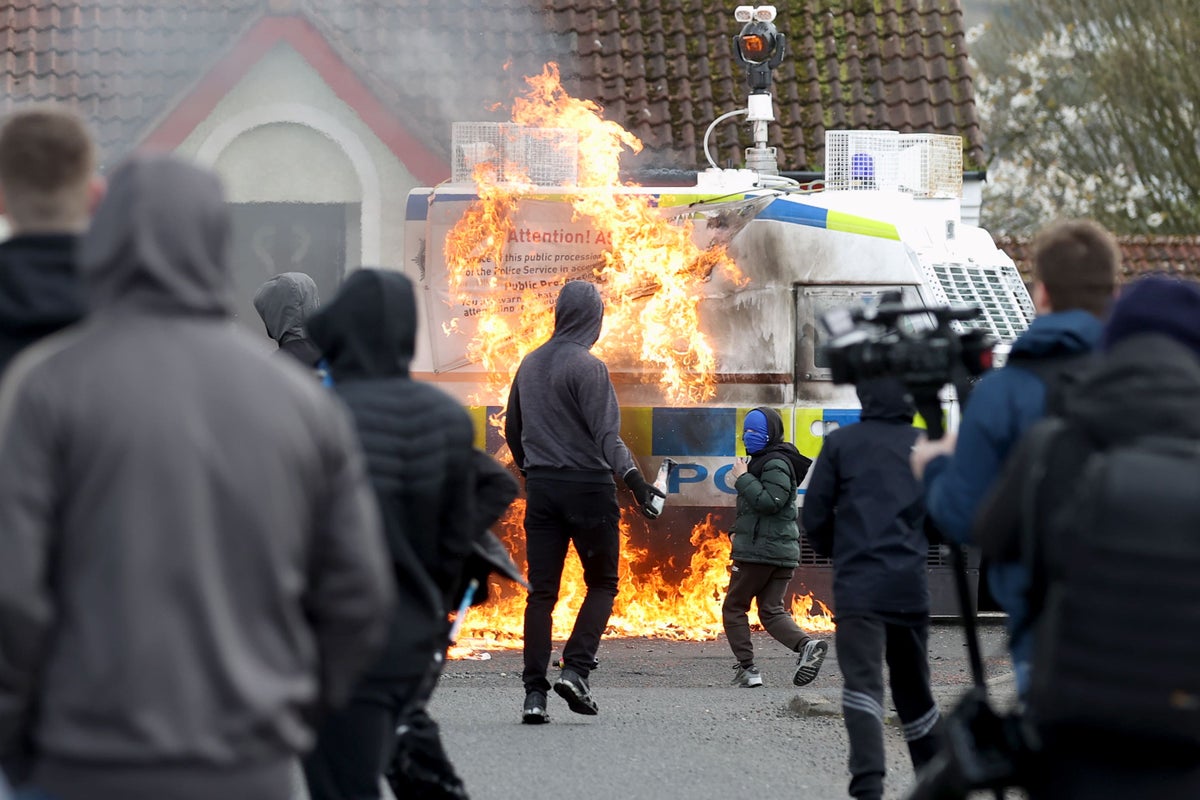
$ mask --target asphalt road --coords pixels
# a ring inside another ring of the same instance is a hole
[[[590,684],[601,711],[595,718],[572,714],[556,695],[550,697],[550,725],[520,725],[521,659],[518,651],[491,651],[488,659],[451,661],[438,688],[430,711],[442,726],[444,741],[474,800],[608,800],[615,797],[672,800],[798,798],[817,800],[847,797],[846,740],[840,709],[841,680],[834,646],[817,681],[801,690],[790,685],[795,656],[763,633],[755,633],[756,660],[765,677],[763,689],[732,688],[733,660],[724,638],[709,642],[675,642],[647,639],[604,639]],[[945,712],[971,682],[962,631],[956,625],[935,625],[929,645],[934,692]],[[987,624],[981,632],[989,681],[1001,705],[1011,701],[1012,685],[1001,625]],[[913,775],[898,725],[884,728],[888,763],[887,798],[901,798]]]

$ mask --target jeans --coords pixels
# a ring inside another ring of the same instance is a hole
[[[526,483],[527,504],[525,517],[526,551],[530,588],[524,618],[524,660],[523,681],[526,691],[550,691],[547,675],[552,644],[552,613],[558,599],[561,577],[569,545],[573,544],[583,567],[586,594],[563,652],[564,667],[586,678],[592,669],[600,639],[607,626],[617,592],[619,559],[619,514],[615,486],[611,484],[564,481],[530,477]]]

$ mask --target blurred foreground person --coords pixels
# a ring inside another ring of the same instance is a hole
[[[289,355],[307,367],[316,369],[321,358],[320,350],[310,339],[304,326],[319,307],[319,298],[316,284],[310,276],[301,272],[284,272],[271,277],[258,288],[253,299],[255,309],[262,319],[268,336],[278,343],[279,352]]]
[[[217,176],[171,157],[136,158],[118,169],[81,249],[80,265],[92,314],[86,323],[37,344],[15,361],[0,391],[0,694],[0,751],[14,775],[31,765],[32,784],[57,800],[287,800],[292,759],[311,745],[313,716],[344,700],[361,669],[377,651],[394,595],[378,515],[349,418],[342,407],[301,369],[267,354],[231,321],[231,276],[224,255],[231,225]]]
[[[0,128],[0,209],[9,223],[11,239],[0,243],[0,375],[17,352],[36,340],[78,320],[84,313],[83,288],[76,269],[76,249],[91,212],[103,192],[103,181],[96,175],[94,146],[84,122],[73,112],[50,106],[37,106],[11,114]]]
[[[837,656],[844,679],[843,710],[849,741],[850,795],[858,800],[881,800],[885,773],[883,665],[887,663],[893,700],[914,768],[919,769],[935,755],[941,742],[940,713],[932,697],[927,647],[929,631],[929,597],[926,568],[928,545],[921,485],[910,470],[908,458],[920,432],[912,426],[914,411],[905,386],[895,378],[865,381],[856,388],[862,409],[860,422],[834,430],[826,438],[811,475],[802,514],[803,527],[815,552],[833,558]]]
[[[1027,597],[1036,639],[1026,716],[1042,742],[1029,788],[1037,800],[1099,800],[1122,797],[1155,800],[1200,798],[1200,534],[1200,286],[1191,281],[1150,276],[1128,286],[1115,305],[1103,339],[1103,356],[1066,400],[1062,415],[1039,423],[1021,443],[982,512],[975,536],[987,556],[1028,563],[1033,577]]]
[[[473,530],[475,537],[471,553],[465,562],[459,601],[455,609],[457,626],[469,608],[485,604],[489,598],[490,578],[495,575],[528,587],[520,571],[503,544],[490,529],[507,511],[519,492],[517,481],[499,462],[482,450],[475,449],[472,454],[472,469],[474,485]],[[426,709],[445,662],[445,653],[440,653],[424,684],[397,728],[396,745],[385,775],[396,798],[465,798],[467,792],[452,766],[441,742],[439,730]],[[445,644],[453,645],[454,641],[447,639]]]
[[[961,544],[972,544],[972,527],[981,505],[1019,439],[1049,410],[1053,410],[1064,387],[1074,382],[1100,340],[1104,318],[1112,303],[1121,261],[1120,248],[1111,233],[1090,219],[1054,223],[1038,233],[1033,246],[1035,282],[1031,293],[1038,316],[1014,342],[1004,367],[985,374],[971,393],[957,430],[935,441],[919,441],[909,459],[915,476],[924,480],[924,496],[929,515],[942,535]],[[1010,650],[1019,695],[1027,691],[1033,643],[1025,600],[1029,580],[1025,565],[1018,562],[991,561],[985,572],[990,592],[1007,617]]]
[[[652,498],[664,494],[644,479],[620,436],[620,410],[606,365],[589,352],[601,333],[604,306],[596,285],[575,279],[563,285],[556,302],[554,331],[551,339],[526,356],[516,374],[507,403],[505,437],[516,465],[526,477],[527,507],[524,521],[530,590],[524,618],[523,723],[547,723],[546,698],[551,687],[547,678],[552,646],[552,615],[569,546],[573,543],[583,568],[586,594],[563,652],[564,668],[554,688],[574,713],[596,715],[599,708],[590,693],[588,678],[618,590],[619,518],[614,471],[632,491],[645,514]]]
[[[474,543],[473,423],[461,404],[434,386],[415,380],[408,374],[416,343],[417,311],[412,281],[398,272],[362,268],[349,276],[336,296],[309,321],[309,333],[324,355],[335,390],[351,410],[367,459],[368,471],[383,517],[390,553],[388,565],[397,578],[400,602],[389,622],[388,644],[355,688],[349,705],[323,722],[315,751],[305,761],[305,771],[312,800],[380,798],[381,778],[395,745],[395,731],[401,722],[417,716],[427,743],[431,739],[446,785],[462,787],[441,745],[437,728],[424,712],[447,644],[448,612],[457,606],[464,567]]]

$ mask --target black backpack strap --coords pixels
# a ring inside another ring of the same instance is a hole
[[[1047,458],[1052,446],[1067,429],[1067,423],[1058,418],[1049,418],[1036,426],[1029,434],[1029,469],[1022,481],[1020,501],[1020,525],[1021,559],[1029,575],[1030,597],[1029,621],[1037,617],[1044,595],[1045,579],[1046,572],[1045,545],[1039,534],[1039,517],[1038,498],[1039,490],[1047,473]]]

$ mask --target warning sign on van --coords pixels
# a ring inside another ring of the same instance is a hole
[[[604,253],[610,246],[607,232],[594,226],[587,218],[576,218],[570,203],[551,200],[522,200],[514,214],[502,263],[486,260],[466,273],[460,289],[452,295],[444,252],[431,248],[426,253],[425,290],[431,294],[429,321],[435,371],[461,366],[465,363],[466,346],[476,332],[478,314],[487,306],[516,324],[523,304],[533,295],[552,305],[562,284],[575,278],[590,279],[604,263]],[[445,242],[451,229],[459,222],[470,202],[464,201],[435,202],[429,210],[426,242]]]

